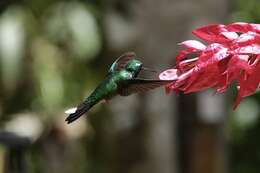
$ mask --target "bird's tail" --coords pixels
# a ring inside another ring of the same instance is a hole
[[[78,106],[74,108],[69,109],[64,113],[68,114],[68,117],[64,120],[67,121],[68,124],[74,121],[84,114],[85,113],[93,106],[96,104],[94,102],[87,101],[83,102]]]

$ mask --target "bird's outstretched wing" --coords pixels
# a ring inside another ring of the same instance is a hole
[[[175,81],[176,80],[154,80],[146,79],[136,78],[134,79],[130,79],[125,81],[125,84],[119,92],[120,95],[123,96],[127,96],[133,94],[133,93],[144,92],[160,87],[168,84]]]
[[[124,69],[126,64],[131,60],[136,58],[136,54],[133,52],[125,52],[127,53],[122,54],[111,66],[109,70],[109,73],[122,70],[123,69]]]

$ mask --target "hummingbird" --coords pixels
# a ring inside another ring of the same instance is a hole
[[[144,92],[158,87],[163,86],[174,81],[175,80],[162,80],[148,79],[138,78],[138,74],[139,74],[141,70],[155,72],[154,70],[144,67],[142,62],[136,59],[136,54],[133,52],[127,52],[120,56],[111,66],[106,77],[87,98],[80,104],[76,107],[69,109],[65,112],[69,116],[64,120],[69,124],[76,120],[80,117],[95,105],[101,101],[108,102],[112,98],[117,95],[124,96],[128,96],[135,93]]]

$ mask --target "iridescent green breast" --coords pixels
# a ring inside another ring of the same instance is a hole
[[[98,86],[93,92],[91,95],[92,97],[93,95],[96,99],[100,100],[104,98],[106,99],[110,99],[114,96],[117,95],[119,90],[120,90],[122,86],[123,88],[124,80],[130,79],[132,78],[132,74],[124,70],[120,70],[122,71],[112,73],[108,75],[106,79],[101,82]]]

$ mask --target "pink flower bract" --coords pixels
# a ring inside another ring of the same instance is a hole
[[[238,94],[234,107],[236,109],[242,98],[254,94],[259,89],[260,77],[260,24],[238,23],[233,23],[228,25],[209,25],[196,29],[192,33],[206,42],[207,45],[195,40],[188,40],[179,44],[186,48],[180,51],[179,52],[176,57],[176,68],[165,70],[160,74],[159,78],[164,80],[176,78],[176,74],[178,76],[177,80],[166,86],[168,92],[172,90],[177,91],[182,91],[185,93],[196,92],[208,88],[215,88],[217,93],[225,92],[227,88],[231,83],[236,82]]]

